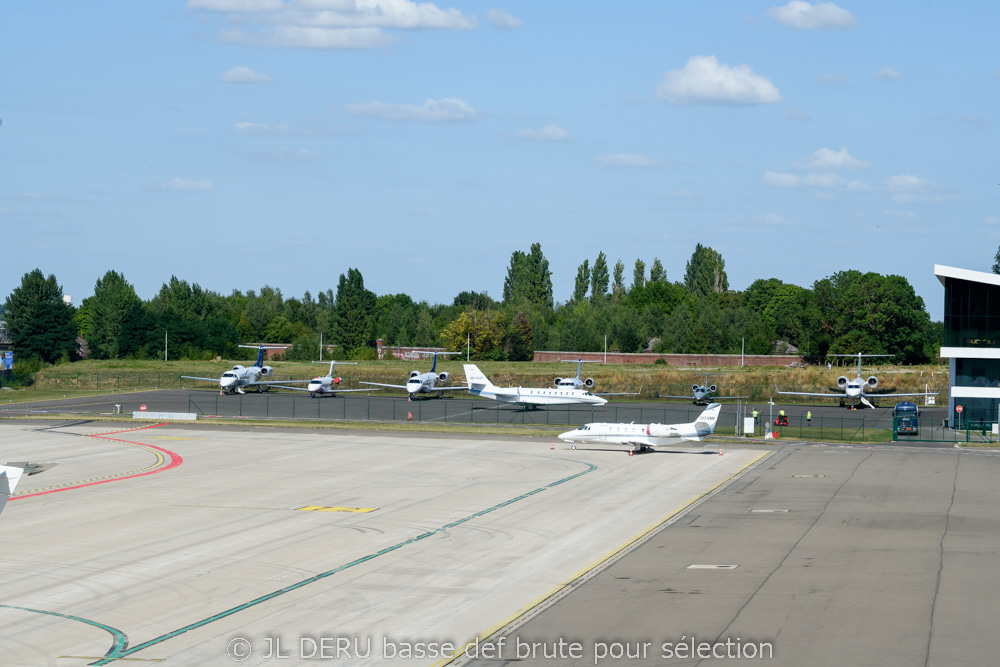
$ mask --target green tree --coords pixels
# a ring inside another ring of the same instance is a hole
[[[613,270],[613,275],[612,294],[616,300],[621,299],[625,292],[624,283],[624,264],[620,258],[616,263]]]
[[[368,345],[371,338],[376,300],[375,294],[365,288],[362,273],[357,269],[350,267],[346,276],[340,273],[336,296],[336,304],[334,310],[334,340],[348,354],[353,356],[358,349]]]
[[[507,333],[507,337],[504,348],[507,359],[511,361],[529,361],[533,359],[533,331],[527,316],[522,312],[518,312],[513,319]]]
[[[440,337],[449,349],[457,351],[465,349],[467,339],[471,346],[473,355],[479,359],[492,359],[496,360],[504,358],[504,342],[507,326],[507,319],[502,310],[479,311],[475,310],[465,310],[441,332]]]
[[[632,288],[642,288],[645,283],[645,264],[641,259],[637,259],[634,266],[633,275]]]
[[[89,325],[89,334],[86,338],[92,354],[97,358],[108,359],[115,359],[135,352],[135,333],[141,320],[142,312],[141,303],[132,285],[125,280],[124,276],[112,270],[96,281],[93,296],[87,300],[90,312]],[[130,338],[130,344],[123,347],[126,337]]]
[[[992,272],[995,274],[1000,274],[1000,249],[999,247],[995,255],[994,262],[992,266]]]
[[[586,296],[590,282],[590,272],[589,259],[585,259],[578,269],[574,287],[573,300],[578,301],[582,301]]]
[[[813,287],[821,327],[828,332],[832,341],[830,350],[837,353],[854,354],[861,352],[875,354],[894,354],[897,362],[912,363],[926,361],[927,336],[932,327],[922,299],[917,295],[904,277],[892,275],[886,276],[871,272],[863,274],[855,269],[836,273],[830,277],[816,282]]]
[[[509,304],[519,304],[525,302],[532,305],[550,309],[553,307],[553,298],[551,278],[551,273],[548,260],[544,257],[539,243],[533,243],[529,254],[518,251],[513,251],[503,289],[503,300]]]
[[[728,279],[726,275],[724,261],[719,253],[707,246],[703,246],[699,243],[687,264],[684,281],[685,286],[699,299],[711,293],[722,293],[728,291]]]
[[[23,275],[21,284],[8,296],[5,303],[7,328],[17,356],[21,359],[38,359],[51,363],[66,355],[73,356],[76,351],[76,336],[77,328],[74,322],[74,309],[63,302],[63,292],[52,273],[46,278],[38,268]]]
[[[601,251],[594,263],[591,275],[591,301],[605,297],[607,294],[609,282],[609,275],[606,257]]]
[[[660,261],[658,258],[654,258],[653,262],[650,269],[649,283],[663,282],[667,282],[667,274]]]

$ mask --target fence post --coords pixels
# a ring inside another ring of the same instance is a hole
[[[371,399],[369,396],[367,403],[367,409],[366,420],[370,420],[370,415]]]
[[[292,416],[294,419],[295,415],[295,408],[296,396],[292,396]]]
[[[240,399],[238,411],[238,416],[242,416],[242,404],[243,394],[240,394]]]
[[[444,405],[444,421],[446,424],[448,420],[447,417],[447,400]],[[441,399],[444,400],[446,399]]]
[[[317,419],[319,420],[321,417],[320,412],[320,408],[322,400],[320,395],[315,399],[317,404]]]
[[[266,396],[265,401],[266,399],[265,408],[265,417],[269,417],[269,392]]]

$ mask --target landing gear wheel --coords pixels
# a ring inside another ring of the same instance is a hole
[[[258,394],[263,392],[263,386],[258,384],[256,387],[256,390]]]
[[[311,399],[316,397],[316,393],[314,392],[310,392]]]

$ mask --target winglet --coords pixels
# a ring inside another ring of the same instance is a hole
[[[59,462],[34,463],[24,462],[14,462],[0,466],[0,511],[1,513],[8,499],[13,492],[22,475],[35,475],[53,467]]]

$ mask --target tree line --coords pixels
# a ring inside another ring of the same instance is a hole
[[[6,299],[4,315],[17,357],[51,363],[78,359],[163,358],[165,338],[170,359],[246,358],[252,353],[238,349],[239,343],[260,342],[292,344],[285,359],[316,359],[322,334],[324,344],[337,344],[337,358],[376,359],[375,339],[381,339],[389,346],[440,346],[463,351],[468,341],[475,359],[528,361],[536,350],[599,351],[607,348],[624,352],[731,353],[767,354],[796,351],[807,356],[857,352],[894,354],[898,363],[921,363],[936,358],[941,340],[942,324],[931,322],[923,302],[904,277],[846,270],[818,280],[809,289],[772,278],[760,278],[743,291],[730,290],[722,256],[712,248],[698,244],[686,266],[682,281],[671,282],[659,259],[635,260],[629,281],[622,259],[611,266],[603,251],[579,264],[571,297],[563,303],[554,300],[549,264],[537,242],[526,252],[513,252],[498,302],[485,293],[462,291],[447,305],[415,301],[405,293],[377,295],[365,287],[362,273],[354,267],[339,276],[337,288],[286,298],[279,288],[269,286],[225,296],[172,276],[149,301],[140,299],[126,277],[111,270],[96,281],[93,294],[76,307],[64,303],[58,279],[37,269],[27,274]]]

